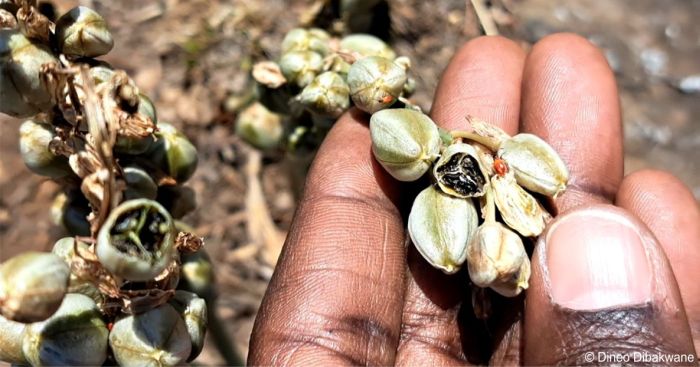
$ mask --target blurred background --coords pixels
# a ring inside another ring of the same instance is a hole
[[[96,9],[107,21],[113,33],[116,47],[105,60],[129,73],[140,88],[154,100],[161,121],[167,121],[182,129],[200,150],[199,170],[188,183],[195,191],[199,209],[184,218],[206,242],[206,248],[215,263],[219,293],[217,309],[238,349],[245,357],[253,321],[295,209],[295,188],[288,175],[289,160],[281,154],[265,155],[262,161],[250,158],[259,154],[233,135],[236,114],[251,92],[251,66],[258,61],[278,58],[280,42],[287,31],[310,20],[325,1],[301,0],[140,0],[103,1],[54,0],[58,15],[79,4]],[[700,0],[559,0],[494,0],[485,2],[501,33],[520,42],[526,48],[544,36],[557,32],[576,32],[602,48],[617,78],[624,117],[626,173],[648,167],[668,170],[683,180],[700,199]],[[439,77],[457,47],[482,32],[468,0],[389,0],[378,8],[383,18],[382,27],[371,29],[391,44],[399,55],[409,56],[413,62],[412,76],[417,79],[417,91],[412,100],[428,112]],[[59,186],[27,171],[18,153],[18,121],[0,115],[0,261],[27,249],[50,250],[55,240],[65,232],[50,221],[49,206]],[[202,365],[225,363],[209,342],[196,363]]]

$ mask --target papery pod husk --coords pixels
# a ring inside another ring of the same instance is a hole
[[[105,55],[113,48],[114,42],[105,20],[98,13],[91,9],[83,6],[78,6],[62,16],[56,21],[56,37],[59,49],[63,54],[73,57],[95,57]]]
[[[372,144],[372,150],[375,157],[388,173],[398,180],[403,181],[415,181],[426,173],[439,154],[441,142],[437,126],[428,116],[419,112],[407,109],[390,109],[380,111],[372,115],[370,119],[370,132]]]
[[[236,135],[248,143],[259,149],[266,150],[270,150],[280,147],[283,138],[284,128],[281,115],[268,110],[262,103],[255,102],[240,112],[236,120],[236,128],[235,126]]]
[[[28,324],[12,321],[0,316],[0,361],[21,365],[26,365],[27,363],[22,350],[22,343],[25,330]]]
[[[20,127],[20,138],[19,145],[22,158],[26,166],[33,172],[40,175],[56,179],[67,176],[72,173],[67,157],[55,154],[50,151],[49,146],[50,142],[56,137],[53,126],[32,120],[26,120]]]
[[[100,229],[97,235],[96,255],[103,266],[117,276],[134,281],[144,281],[152,279],[163,271],[172,261],[175,255],[174,240],[175,236],[172,217],[159,203],[146,199],[138,199],[124,202],[112,211]],[[129,237],[130,232],[142,242],[142,249]]]
[[[503,176],[496,175],[491,178],[491,186],[493,190],[495,202],[503,220],[507,225],[525,237],[532,237],[540,235],[544,229],[551,216],[541,204],[530,194],[521,187],[516,181],[512,172],[511,170]]]
[[[446,193],[455,197],[466,198],[483,196],[485,192],[485,188],[489,181],[487,172],[480,160],[479,154],[475,148],[468,144],[460,143],[456,143],[447,147],[433,167],[433,174],[440,188]]]
[[[71,264],[74,260],[75,257],[81,256],[75,252],[76,246],[80,254],[89,254],[89,244],[77,240],[73,237],[64,237],[55,242],[52,253],[60,257],[71,269]],[[100,304],[104,302],[104,296],[100,291],[96,285],[89,280],[80,278],[73,272],[71,272],[69,279],[68,293],[82,294],[91,298],[96,304]]]
[[[106,360],[108,343],[108,330],[94,301],[88,297],[80,294],[67,294],[58,311],[47,320],[29,325],[25,332],[22,347],[25,358],[34,366],[68,365],[73,366],[99,366]]]
[[[214,271],[212,263],[208,255],[204,249],[201,249],[195,253],[185,254],[181,254],[180,281],[177,288],[195,293],[199,296],[206,299],[211,300],[214,295]]]
[[[194,145],[179,131],[173,126],[164,122],[160,122],[158,126],[158,131],[156,134],[157,141],[151,147],[145,155],[149,159],[156,164],[167,174],[179,183],[183,183],[189,179],[194,173],[196,169],[198,161],[197,151]]]
[[[478,225],[478,215],[472,200],[467,200],[447,195],[432,185],[420,193],[416,198],[411,209],[408,220],[408,231],[415,246],[428,263],[448,274],[457,272],[466,259],[468,245],[474,235]]]
[[[118,135],[114,148],[116,152],[133,155],[139,155],[148,151],[155,143],[155,134],[151,134],[144,136],[130,136]],[[155,107],[150,99],[145,94],[139,94],[139,103],[137,113],[153,122],[154,126],[157,124],[157,113]]]
[[[15,29],[0,29],[0,112],[19,118],[29,117],[41,112],[49,111],[53,105],[52,97],[40,76],[42,65],[49,64],[58,64],[58,61],[46,46],[34,43],[25,37],[22,33]]]
[[[308,85],[303,90],[295,99],[311,112],[317,114],[334,118],[338,117],[350,107],[349,88],[347,84],[339,74],[329,71],[319,75]]]
[[[89,236],[91,233],[90,223],[88,222],[87,217],[91,212],[88,202],[79,191],[72,191],[68,193],[61,192],[55,197],[50,209],[52,220],[54,224],[62,226],[69,234],[76,236]]]
[[[376,56],[382,57],[393,61],[396,57],[396,53],[382,40],[370,34],[357,34],[353,34],[343,37],[340,42],[340,50],[347,52],[355,52],[365,57]]]
[[[123,317],[115,322],[109,336],[109,343],[115,359],[120,366],[174,366],[185,362],[191,354],[192,344],[184,320],[171,305],[166,303],[156,308],[140,314]]]
[[[329,46],[330,36],[327,32],[319,28],[304,29],[302,28],[295,28],[288,32],[282,42],[281,49],[283,54],[294,51],[312,51],[324,56],[328,54],[330,50]]]
[[[526,189],[552,197],[556,197],[565,190],[569,177],[569,173],[565,164],[553,148],[543,140],[535,135],[522,133],[506,140],[502,143],[498,152],[498,156],[503,159],[514,173],[516,181]]]
[[[123,169],[123,178],[126,184],[126,187],[123,193],[123,199],[126,200],[140,199],[141,198],[154,200],[157,196],[158,188],[156,184],[146,171],[136,166],[128,166]]]
[[[313,81],[313,79],[323,70],[323,57],[318,53],[311,51],[292,51],[283,55],[280,59],[279,64],[281,71],[288,82],[300,88],[304,88]]]
[[[0,314],[9,320],[21,322],[35,322],[45,320],[55,312],[61,304],[63,298],[67,291],[69,279],[69,269],[62,259],[52,253],[34,252],[26,252],[6,260],[0,266]]]
[[[186,362],[190,362],[196,358],[200,353],[204,344],[208,321],[207,306],[205,299],[198,297],[196,294],[180,290],[177,290],[169,303],[176,309],[184,321],[192,344],[192,350]]]
[[[493,151],[495,153],[498,148],[505,141],[512,137],[503,130],[497,126],[486,122],[473,116],[467,116],[467,121],[471,126],[475,134],[485,138],[492,143],[490,147]]]
[[[356,106],[362,110],[371,114],[389,107],[397,101],[402,92],[407,79],[406,71],[400,66],[386,58],[375,56],[364,58],[353,63],[348,73],[347,82],[350,88],[351,97]]]
[[[474,284],[482,288],[490,287],[500,294],[509,297],[515,296],[528,287],[529,271],[529,261],[521,238],[514,232],[497,222],[484,222],[477,230],[468,247],[467,261],[470,278]],[[526,273],[522,271],[524,262],[528,263]],[[503,289],[510,289],[512,292],[503,293]]]

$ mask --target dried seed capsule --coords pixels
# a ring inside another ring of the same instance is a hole
[[[97,239],[96,254],[103,266],[116,275],[129,280],[140,281],[145,281],[153,278],[163,271],[170,263],[175,255],[173,222],[169,213],[157,202],[145,199],[138,199],[124,202],[112,211],[98,233]]]
[[[6,362],[19,365],[25,365],[28,363],[24,357],[22,350],[22,345],[23,335],[27,326],[27,324],[11,321],[1,316],[0,317],[0,361]]]
[[[155,133],[157,140],[151,147],[146,154],[150,159],[163,169],[163,171],[179,183],[187,181],[194,173],[196,169],[198,160],[197,151],[193,144],[180,132],[173,126],[162,121],[158,126],[158,132]]]
[[[478,228],[468,247],[467,260],[470,278],[474,284],[482,288],[491,287],[500,294],[510,297],[515,296],[528,287],[529,271],[529,261],[522,241],[518,235],[504,226],[500,223],[487,221]],[[507,292],[503,293],[504,289],[512,289],[514,292]],[[527,268],[523,266],[524,261],[528,263]]]
[[[340,47],[341,51],[355,52],[365,57],[376,56],[382,57],[393,61],[396,57],[395,52],[382,40],[372,35],[366,34],[352,34],[343,38],[340,43]]]
[[[283,55],[279,62],[280,69],[287,81],[301,88],[303,88],[312,82],[312,80],[323,70],[323,59],[320,54],[312,51],[292,51]]]
[[[446,193],[460,198],[478,197],[484,195],[484,188],[488,181],[488,175],[482,165],[477,151],[472,145],[461,143],[449,145],[440,158],[433,167],[433,174],[440,188]]]
[[[431,185],[417,196],[413,204],[408,220],[408,230],[413,243],[428,263],[448,274],[457,272],[467,256],[467,246],[471,240],[478,225],[478,215],[472,201],[457,198],[444,194],[438,189]]]
[[[386,108],[390,106],[397,101],[407,80],[405,69],[386,58],[374,56],[364,58],[352,64],[348,73],[347,82],[349,86],[352,99],[356,106],[366,112],[373,113]]]
[[[201,297],[207,299],[213,296],[214,274],[213,267],[208,255],[204,250],[200,250],[194,253],[181,255],[180,277],[181,281],[178,285],[179,288],[195,293]]]
[[[281,116],[268,110],[260,103],[256,102],[239,113],[236,122],[236,135],[240,137],[248,143],[259,149],[266,150],[271,150],[280,146],[283,136],[284,130]]]
[[[67,294],[58,311],[47,320],[29,325],[24,336],[22,349],[27,360],[34,366],[65,365],[78,366],[76,365],[95,366],[102,365],[107,357],[108,330],[94,301],[88,297],[80,294]]]
[[[126,183],[126,187],[124,191],[124,200],[130,200],[143,198],[146,199],[156,199],[158,188],[156,184],[146,171],[136,166],[131,166],[124,168],[124,179]]]
[[[193,293],[177,290],[172,298],[169,302],[181,316],[185,323],[192,345],[191,353],[187,359],[187,363],[193,360],[201,353],[205,338],[207,323],[207,306],[205,300]]]
[[[441,143],[438,130],[435,124],[428,116],[416,111],[405,109],[391,109],[377,112],[372,115],[370,121],[370,131],[372,143],[372,150],[377,161],[396,179],[402,181],[414,181],[421,177],[430,167],[433,161],[438,157]]]
[[[316,77],[310,84],[306,86],[300,94],[295,99],[311,112],[314,113],[335,118],[339,117],[350,106],[349,87],[342,77],[336,73],[332,72],[324,72]]]
[[[296,28],[287,33],[281,45],[282,53],[285,54],[294,51],[312,51],[324,56],[329,53],[329,49],[330,35],[324,30],[317,28],[308,29]]]
[[[64,54],[74,57],[95,57],[107,54],[113,48],[113,39],[105,21],[98,13],[87,7],[79,6],[71,10],[59,18],[56,23],[56,37],[60,51]]]
[[[525,237],[539,236],[544,229],[546,224],[551,218],[549,214],[533,196],[519,186],[514,177],[512,171],[508,171],[504,176],[496,175],[491,178],[491,187],[493,188],[495,203],[503,219],[507,225]]]
[[[91,212],[88,202],[79,191],[76,192],[65,193],[61,192],[55,197],[50,210],[53,223],[62,226],[72,235],[77,236],[89,236],[91,231],[89,222],[87,221],[87,217]]]
[[[26,166],[32,171],[37,174],[53,178],[59,178],[64,177],[72,173],[67,157],[53,154],[49,149],[49,144],[56,136],[53,126],[31,120],[26,120],[20,127],[20,140],[19,145],[22,158]]]
[[[52,253],[58,256],[71,268],[71,262],[74,261],[74,257],[79,256],[75,252],[75,248],[77,247],[80,254],[89,252],[89,248],[88,244],[81,241],[77,241],[74,237],[65,237],[55,242]],[[69,279],[68,293],[72,293],[81,294],[89,297],[98,304],[104,302],[104,297],[97,287],[93,283],[88,280],[82,279],[72,272],[71,273]]]
[[[0,29],[0,112],[16,117],[28,117],[51,109],[53,105],[52,98],[40,76],[42,65],[53,63],[57,65],[58,61],[46,47],[32,42],[16,29]]]
[[[173,366],[185,362],[191,353],[192,344],[184,321],[175,309],[167,303],[144,313],[124,317],[115,322],[109,336],[109,343],[115,359],[120,366]]]
[[[69,270],[65,263],[57,256],[49,253],[33,252],[25,252],[6,261],[0,265],[0,314],[10,320],[21,322],[35,322],[44,320],[53,314],[58,309],[67,290],[69,279]]]
[[[518,184],[532,191],[553,197],[555,197],[565,190],[569,176],[567,167],[553,148],[543,140],[535,135],[522,133],[506,140],[502,143],[497,155],[505,160],[514,173]]]

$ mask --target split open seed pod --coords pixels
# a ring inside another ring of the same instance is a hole
[[[42,123],[32,120],[26,120],[20,127],[20,139],[19,143],[21,156],[26,166],[34,173],[52,178],[59,178],[67,176],[72,172],[68,162],[68,158],[64,156],[53,154],[48,147],[50,143],[56,136],[52,125]]]
[[[365,57],[376,56],[382,57],[393,61],[396,57],[396,53],[382,40],[370,34],[357,34],[352,34],[344,37],[340,42],[340,50],[347,52],[355,52]]]
[[[71,10],[59,18],[56,23],[56,37],[60,51],[64,54],[74,57],[95,57],[107,54],[114,47],[113,39],[105,21],[98,13],[91,9],[83,6],[79,6]]]
[[[240,112],[236,120],[236,135],[240,137],[248,143],[259,149],[266,150],[270,150],[279,147],[282,141],[284,130],[281,115],[272,112],[260,103],[256,102]]]
[[[319,75],[308,85],[303,90],[295,99],[307,109],[313,113],[334,118],[338,117],[350,107],[349,88],[347,84],[339,74],[329,71]]]
[[[28,324],[12,321],[0,316],[0,361],[21,365],[25,365],[28,363],[25,358],[22,349],[23,336]]]
[[[388,107],[395,103],[402,92],[407,79],[406,70],[389,59],[376,56],[367,57],[353,63],[348,73],[347,82],[350,88],[351,97],[356,106],[362,110],[372,114]]]
[[[67,294],[61,306],[55,314],[45,321],[29,325],[25,331],[22,348],[24,355],[32,366],[50,366],[54,365],[71,366],[98,366],[103,364],[107,356],[108,336],[109,332],[94,301],[88,297],[80,294]]]
[[[123,169],[124,176],[124,180],[126,183],[126,187],[124,191],[124,200],[140,199],[141,198],[154,200],[157,196],[158,188],[156,184],[147,172],[136,166],[128,166]]]
[[[28,117],[51,109],[53,104],[51,95],[39,74],[43,64],[57,64],[58,60],[53,55],[47,47],[33,42],[26,38],[22,33],[15,29],[0,29],[0,112],[16,117]]]
[[[158,131],[155,135],[158,140],[151,147],[146,154],[149,159],[156,164],[167,174],[179,183],[183,183],[189,179],[194,173],[196,169],[198,161],[197,151],[194,145],[180,132],[173,126],[162,121],[158,126]]]
[[[433,161],[438,157],[441,143],[439,133],[436,125],[427,115],[413,110],[405,109],[391,109],[379,111],[370,117],[370,130],[373,154],[382,167],[396,179],[402,181],[415,181],[428,171]]]
[[[484,222],[477,230],[468,247],[467,261],[470,278],[474,284],[482,288],[491,287],[498,293],[508,297],[515,296],[528,287],[529,271],[529,260],[522,241],[518,235],[498,222]],[[525,269],[523,262],[528,263]]]
[[[53,314],[58,309],[67,290],[69,279],[69,268],[62,259],[52,253],[32,252],[25,252],[6,261],[0,265],[0,314],[9,320],[28,323],[44,320]]]
[[[288,53],[294,51],[312,51],[324,56],[328,54],[330,49],[329,48],[330,35],[324,30],[317,28],[308,29],[296,28],[289,31],[285,36],[281,45],[282,53]]]
[[[512,171],[508,171],[504,176],[496,175],[491,178],[491,186],[493,190],[495,202],[503,220],[507,225],[525,237],[532,237],[540,235],[544,229],[551,216],[537,200],[517,183],[515,179]]]
[[[152,279],[163,271],[170,263],[175,255],[173,221],[169,213],[157,202],[146,199],[125,201],[112,211],[98,233],[97,238],[96,255],[104,267],[116,275],[132,281],[144,281]]]
[[[313,81],[313,79],[323,70],[323,57],[318,53],[311,51],[292,51],[283,55],[279,62],[280,69],[286,80],[300,88],[304,88]]]
[[[194,360],[200,353],[204,344],[208,319],[207,318],[207,306],[205,300],[192,293],[180,290],[177,290],[170,302],[170,303],[180,315],[185,323],[187,331],[191,340],[192,348],[189,356],[187,362]]]
[[[556,197],[565,190],[569,177],[569,173],[565,164],[553,148],[543,140],[535,135],[522,133],[506,140],[502,143],[498,152],[498,156],[507,162],[510,169],[514,171],[516,181],[522,186],[532,191],[549,196]]]
[[[408,220],[408,231],[415,246],[428,263],[448,274],[458,272],[467,255],[467,246],[472,239],[478,225],[478,215],[472,201],[454,197],[443,193],[437,188],[432,185],[419,193],[414,202]]]
[[[191,354],[192,344],[184,320],[171,305],[167,303],[144,313],[124,317],[115,322],[109,336],[109,343],[115,359],[120,366],[173,366],[185,362]]]
[[[489,181],[487,172],[480,160],[479,154],[475,148],[468,144],[460,143],[456,143],[447,147],[433,168],[433,174],[440,188],[446,193],[450,195],[462,198],[476,197],[483,196],[485,191],[485,186]]]

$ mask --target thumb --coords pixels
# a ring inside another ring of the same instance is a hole
[[[637,364],[641,363],[683,365],[696,365],[698,360],[694,350],[688,323],[674,275],[662,249],[647,227],[624,210],[608,205],[597,205],[575,210],[557,218],[540,238],[533,259],[531,287],[528,292],[524,324],[524,364],[531,365]]]

